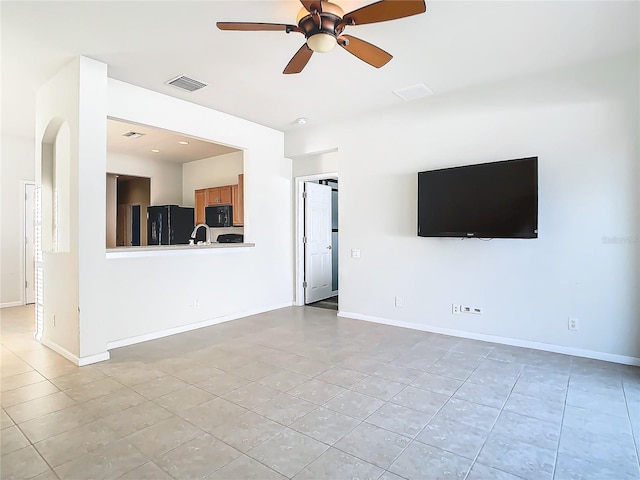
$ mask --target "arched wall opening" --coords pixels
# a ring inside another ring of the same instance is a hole
[[[46,311],[44,290],[45,278],[45,259],[43,253],[69,252],[70,246],[70,203],[71,199],[70,189],[71,149],[70,129],[68,124],[63,118],[54,118],[49,123],[42,138],[40,165],[36,188],[35,223],[34,228],[36,265],[35,270],[36,283],[35,288],[36,315],[34,337],[41,341],[44,332]]]
[[[71,217],[70,178],[71,163],[70,140],[70,131],[68,123],[60,118],[53,118],[45,130],[42,140],[40,177],[38,183],[40,200],[39,204],[41,229],[41,250],[45,252],[68,252],[70,248],[70,221]]]

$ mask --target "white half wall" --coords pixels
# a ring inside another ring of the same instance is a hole
[[[408,103],[372,115],[309,130],[300,129],[287,135],[287,156],[292,157],[337,146],[340,180],[340,309],[362,318],[375,318],[420,329],[457,332],[545,344],[629,358],[640,358],[640,199],[639,195],[640,163],[638,104],[638,51],[625,57],[542,76]],[[534,240],[496,240],[488,241],[417,237],[417,171],[515,158],[539,156],[539,238]],[[483,307],[484,315],[451,315],[452,303]],[[568,316],[580,319],[580,331],[568,331]],[[349,258],[353,247],[361,250],[361,259]],[[394,307],[395,296],[403,298],[403,308]]]
[[[246,241],[255,243],[255,247],[220,249],[190,254],[131,258],[106,258],[105,247],[106,200],[105,187],[106,161],[89,161],[91,153],[104,160],[105,143],[102,138],[88,138],[83,144],[88,150],[83,166],[86,181],[91,184],[99,182],[100,186],[82,198],[83,208],[94,216],[86,225],[80,224],[81,255],[80,262],[81,303],[83,332],[81,346],[83,358],[105,352],[108,344],[128,344],[130,339],[151,338],[165,332],[180,331],[212,322],[216,319],[228,319],[292,304],[293,272],[291,227],[291,161],[285,158],[283,133],[219,112],[118,81],[91,75],[89,80],[95,97],[108,99],[108,104],[96,103],[93,107],[94,115],[83,124],[86,130],[104,131],[107,116],[152,126],[235,147],[244,151]],[[194,308],[194,300],[199,300],[199,308]]]

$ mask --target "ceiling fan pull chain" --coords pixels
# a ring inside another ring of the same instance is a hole
[[[311,14],[315,24],[316,25],[320,28],[322,23],[322,19],[319,11],[314,9],[314,10]]]

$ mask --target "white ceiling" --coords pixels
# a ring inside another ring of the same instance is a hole
[[[234,148],[221,145],[152,127],[111,119],[107,119],[107,148],[109,152],[133,155],[139,158],[182,164],[193,161],[239,151]],[[136,132],[144,135],[137,138],[122,136],[128,132]],[[188,142],[187,146],[178,142]]]
[[[281,72],[303,42],[301,34],[278,32],[222,32],[215,27],[215,21],[254,21],[293,23],[300,6],[299,0],[275,0],[235,1],[123,1],[17,2],[2,1],[2,99],[3,131],[33,131],[33,91],[73,56],[80,54],[108,63],[110,77],[200,104],[285,131],[304,127],[295,124],[296,117],[307,116],[309,126],[402,103],[391,91],[420,83],[426,84],[436,95],[592,61],[639,48],[640,2],[579,1],[469,1],[427,1],[427,14],[371,25],[349,27],[346,32],[375,44],[395,55],[390,63],[378,71],[339,48],[327,54],[315,54],[302,74],[285,76]],[[189,94],[163,83],[180,74],[208,83],[204,89]],[[347,12],[372,2],[347,0],[338,2]]]

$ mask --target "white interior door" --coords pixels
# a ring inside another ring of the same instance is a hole
[[[35,254],[34,231],[35,195],[35,184],[25,184],[24,226],[24,237],[25,246],[24,255],[25,263],[24,267],[25,283],[25,304],[31,304],[35,303]]]
[[[332,296],[332,265],[331,244],[332,240],[331,209],[331,186],[305,182],[305,234],[305,303],[312,303]]]

